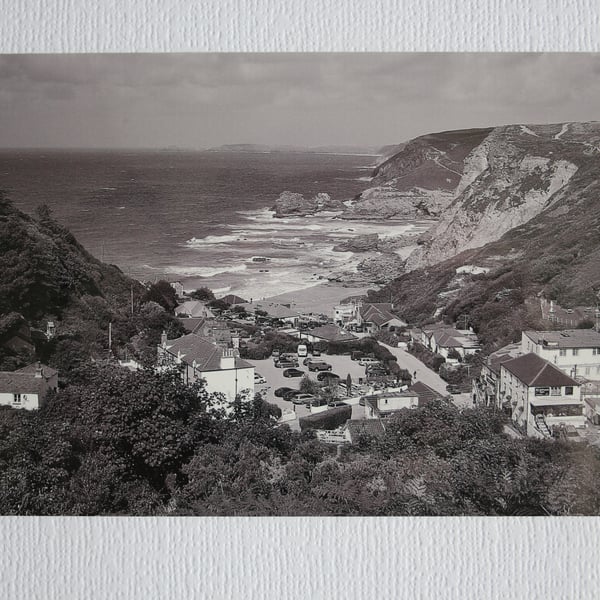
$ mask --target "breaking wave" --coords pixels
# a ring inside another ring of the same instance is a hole
[[[172,266],[167,268],[167,272],[170,274],[175,274],[190,277],[212,277],[220,274],[240,272],[246,270],[246,265],[242,264],[243,265],[216,267],[204,267],[182,266]]]

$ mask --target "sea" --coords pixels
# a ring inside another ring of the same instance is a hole
[[[144,281],[163,279],[181,282],[187,290],[207,285],[218,295],[233,293],[248,299],[257,299],[301,289],[314,285],[332,273],[355,268],[361,256],[348,252],[336,252],[332,248],[343,240],[365,233],[396,235],[419,225],[408,223],[343,221],[330,213],[298,218],[274,218],[272,208],[279,194],[286,190],[303,193],[307,198],[323,191],[343,201],[349,201],[368,186],[378,156],[287,152],[258,153],[159,151],[5,150],[0,152],[0,186],[17,207],[31,215],[40,204],[48,204],[57,220],[69,228],[88,251],[105,262],[117,265],[128,275]]]

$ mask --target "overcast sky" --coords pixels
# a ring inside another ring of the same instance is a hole
[[[200,148],[230,143],[286,144],[315,146],[332,144],[377,146],[400,142],[428,132],[511,123],[541,123],[600,119],[600,55],[586,54],[184,54],[124,55],[0,55],[0,147],[163,147],[171,145]]]

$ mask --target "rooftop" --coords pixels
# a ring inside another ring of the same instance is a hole
[[[329,324],[321,326],[308,330],[308,334],[318,337],[324,340],[333,342],[340,341],[348,341],[356,339],[356,336],[342,330],[336,325]]]
[[[392,308],[392,304],[388,303],[369,303],[363,305],[361,309],[361,316],[366,321],[372,322],[379,326],[380,326],[394,319],[404,322],[396,315],[391,312]]]
[[[249,311],[261,310],[267,313],[270,317],[282,319],[287,318],[299,317],[300,315],[299,310],[294,310],[284,305],[265,301],[257,301],[259,302],[245,303],[242,305]]]
[[[535,343],[540,343],[546,346],[561,348],[587,348],[600,347],[600,333],[593,329],[570,329],[572,330],[552,331],[524,331],[523,334],[530,338]]]
[[[505,346],[490,354],[487,360],[487,367],[497,375],[500,371],[501,364],[511,359],[522,355],[521,344],[512,344]]]
[[[188,334],[174,340],[167,340],[166,349],[175,356],[179,355],[182,361],[189,365],[196,364],[196,368],[201,371],[215,371],[221,369],[220,362],[223,352],[223,348],[204,338],[195,334]],[[235,366],[237,369],[250,368],[254,366],[239,357],[235,357]]]
[[[418,397],[418,406],[420,407],[425,406],[430,403],[438,399],[442,399],[444,397],[433,389],[420,381],[417,381],[408,388],[408,392],[416,393]]]
[[[385,426],[383,422],[377,419],[358,420],[348,420],[346,423],[346,427],[350,434],[351,438],[357,439],[356,438],[361,435],[366,435],[376,437],[381,437],[385,431]]]
[[[580,384],[575,380],[567,375],[553,364],[533,353],[529,353],[522,356],[508,360],[501,365],[529,387],[536,386],[579,386]]]
[[[46,378],[36,378],[32,373],[14,372],[0,372],[0,393],[7,393],[36,394],[43,395],[48,389]]]
[[[49,379],[53,377],[58,374],[58,371],[46,365],[36,363],[32,363],[15,371],[17,373],[26,373],[34,376],[38,368],[41,368],[42,372],[42,378]]]

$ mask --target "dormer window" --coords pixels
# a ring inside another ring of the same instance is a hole
[[[22,401],[22,396],[20,393],[17,393],[13,394],[13,404],[17,404],[20,405]]]

